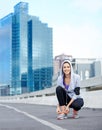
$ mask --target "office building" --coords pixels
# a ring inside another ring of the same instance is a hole
[[[14,12],[8,15],[1,19],[0,20],[0,45],[1,43],[0,52],[0,58],[2,62],[1,64],[0,62],[0,84],[5,84],[10,85],[10,95],[12,95],[21,94],[26,92],[30,92],[43,89],[49,87],[51,87],[52,83],[53,67],[53,56],[52,35],[52,28],[47,25],[46,23],[42,23],[39,17],[29,15],[28,12],[28,3],[24,2],[21,2],[14,6]]]

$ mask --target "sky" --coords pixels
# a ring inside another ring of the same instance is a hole
[[[24,0],[21,2],[28,2],[29,4],[29,14],[31,15],[38,16],[40,20],[44,23],[48,23],[48,26],[53,28],[53,56],[59,55],[61,54],[72,55],[72,57],[77,58],[102,58],[102,0]],[[22,1],[20,0],[1,0],[0,3],[0,19],[12,12],[14,12],[14,6],[18,3]]]

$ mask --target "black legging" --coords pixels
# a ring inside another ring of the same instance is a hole
[[[56,93],[58,101],[60,106],[67,105],[70,101],[71,99],[66,92],[65,89],[60,86],[59,85],[56,89]],[[84,103],[82,98],[78,98],[74,100],[70,106],[70,108],[72,108],[77,111],[81,109],[81,108],[84,104]]]

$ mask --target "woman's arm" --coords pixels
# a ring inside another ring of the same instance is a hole
[[[74,100],[73,97],[67,105],[68,109]]]
[[[72,103],[74,100],[75,99],[71,99],[69,103],[67,104],[66,109],[66,113],[69,113],[69,108]]]
[[[56,113],[59,114],[61,113],[61,110],[59,104],[58,104],[56,109]]]

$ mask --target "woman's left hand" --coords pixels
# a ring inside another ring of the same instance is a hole
[[[66,114],[70,113],[69,112],[69,108],[70,107],[66,106],[65,111]]]

